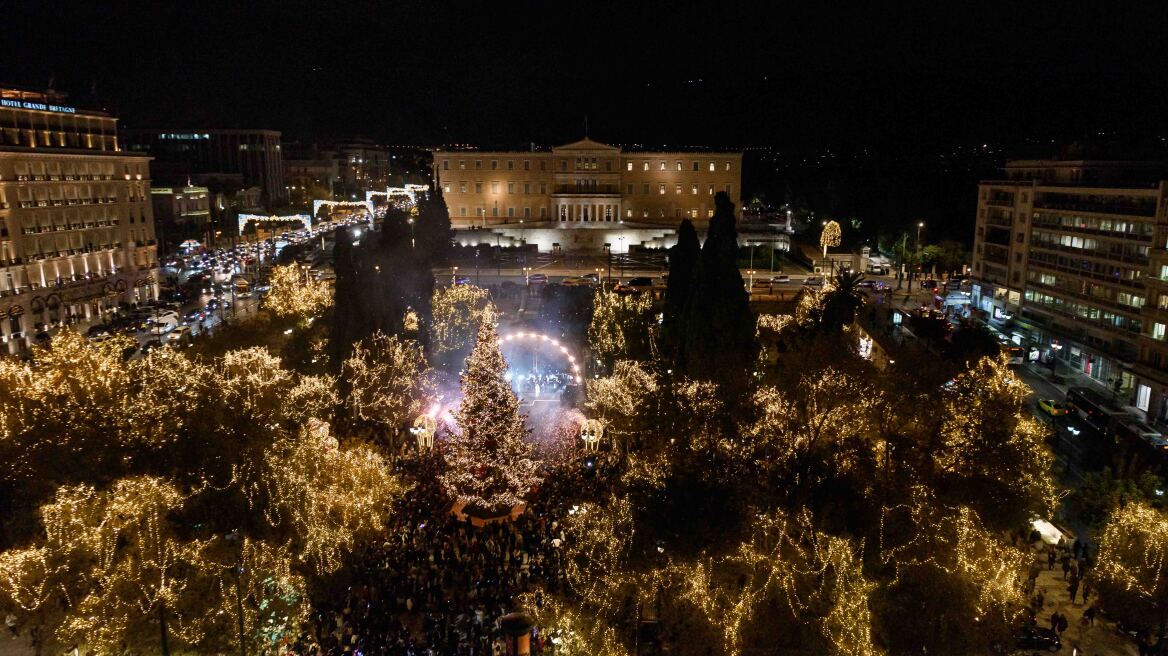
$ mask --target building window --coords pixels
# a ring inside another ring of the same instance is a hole
[[[680,183],[675,185],[675,194],[681,194],[682,192],[682,186]]]
[[[449,160],[443,160],[443,170],[449,170]]]
[[[547,192],[546,187],[546,183],[540,183],[540,194],[545,196]]]
[[[708,194],[712,196],[715,192],[715,186],[713,185],[709,185],[708,188]]]
[[[524,207],[523,210],[523,216],[527,218],[531,218],[531,208],[529,207]]]
[[[492,216],[497,217],[498,217],[499,214],[497,205],[492,208]]]
[[[706,214],[707,218],[712,218],[714,213],[714,209],[707,209]]]
[[[1166,336],[1168,333],[1168,326],[1162,323],[1154,323],[1153,328],[1152,337],[1158,340],[1165,340]]]
[[[460,170],[464,170],[466,169],[466,165],[465,160],[459,160],[458,164]]]
[[[475,185],[475,193],[478,194],[482,194],[483,192],[483,187],[481,182],[476,182]]]
[[[604,170],[607,171],[612,171],[611,166],[612,162],[610,161],[605,161],[604,164]]]
[[[515,192],[515,183],[513,182],[508,182],[508,189],[507,193],[510,194],[514,194]]]
[[[692,170],[696,172],[699,171],[700,166],[698,161],[694,161],[692,164]]]
[[[1150,398],[1151,390],[1149,386],[1142,384],[1137,385],[1136,403],[1136,407],[1140,410],[1147,412],[1150,406]]]
[[[626,209],[626,218],[631,218],[633,214],[631,209]]]
[[[460,217],[466,217],[467,215],[467,207],[463,206],[459,208],[459,213]]]
[[[729,195],[731,194],[732,190],[732,185],[728,183],[725,187],[725,192]]]
[[[497,170],[498,168],[498,160],[491,160],[491,170]]]
[[[493,181],[492,183],[491,181],[491,193],[493,194],[497,194],[499,190],[499,184],[497,181]]]
[[[697,184],[693,184],[692,187],[692,193],[693,195],[697,195],[699,193]]]
[[[528,171],[530,170],[530,160],[524,160],[523,165],[523,170]]]
[[[465,182],[460,182],[459,188],[459,192],[462,193],[466,193],[467,191],[467,183]]]
[[[666,161],[662,160],[659,165],[659,170],[664,171],[666,170]]]
[[[480,206],[476,210],[476,216],[485,217],[485,212],[484,208]]]
[[[715,170],[715,162],[709,162],[709,166],[708,167],[710,172],[714,172]]]
[[[643,161],[643,165],[642,170],[645,171],[649,171],[649,169],[650,165],[648,160],[644,160],[646,161]]]
[[[649,183],[643,183],[642,188],[642,194],[647,195],[650,193],[650,187]]]
[[[683,214],[683,210],[679,208],[675,210],[675,217],[678,218],[682,218]]]
[[[725,162],[725,171],[729,172],[731,169],[731,163],[729,162]]]
[[[443,185],[443,189],[444,193],[450,193],[451,191],[451,186],[448,182]]]
[[[678,160],[680,161],[676,161],[675,165],[677,171],[682,171],[683,169],[683,165],[682,161]]]
[[[633,169],[633,163],[631,160],[626,163],[626,170],[628,171],[632,171]]]
[[[482,161],[480,160],[476,160],[475,163],[475,169],[477,170],[481,170],[482,168]]]
[[[531,184],[529,183],[524,183],[524,194],[526,195],[530,195],[531,191]]]
[[[567,165],[568,163],[566,159],[565,160],[561,160],[561,171],[566,171],[567,169]]]
[[[514,161],[512,160],[507,160],[507,170],[514,170]]]
[[[630,183],[626,186],[627,192],[626,190],[626,195],[633,195],[634,193],[634,185]]]
[[[540,162],[540,170],[546,170],[546,161],[542,160]]]
[[[660,183],[659,186],[659,194],[663,196],[666,192],[666,186],[664,183]]]
[[[546,218],[547,207],[541,207],[540,210],[539,214],[540,218]]]
[[[507,216],[513,218],[515,215],[515,208],[513,207],[508,207],[507,210]]]

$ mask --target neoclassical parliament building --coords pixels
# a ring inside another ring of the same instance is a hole
[[[714,195],[726,191],[740,211],[742,153],[682,152],[624,152],[619,148],[586,139],[544,151],[517,151],[437,150],[433,152],[434,182],[442,191],[456,232],[455,240],[464,244],[483,243],[507,245],[534,244],[542,251],[600,249],[606,244],[615,252],[626,252],[633,246],[664,247],[674,244],[677,225],[688,217],[702,233],[714,211]]]

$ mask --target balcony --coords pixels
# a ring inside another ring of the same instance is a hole
[[[1152,198],[1145,202],[1135,203],[1119,200],[1112,201],[1102,200],[1060,200],[1041,197],[1035,200],[1034,210],[1047,209],[1065,211],[1084,212],[1088,213],[1144,217],[1154,217],[1156,213],[1156,203]]]

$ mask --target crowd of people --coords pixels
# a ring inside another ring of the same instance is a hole
[[[516,596],[537,587],[554,592],[563,586],[560,550],[564,536],[552,512],[563,504],[563,493],[545,488],[534,493],[526,511],[510,521],[497,521],[479,527],[450,513],[451,502],[438,482],[438,460],[414,460],[407,469],[415,486],[388,522],[384,543],[364,545],[351,572],[352,585],[332,600],[314,603],[313,629],[294,646],[295,653],[325,656],[368,655],[389,656],[501,656],[507,653],[507,640],[498,620],[517,609]],[[546,642],[536,626],[531,635],[531,654],[545,653]]]

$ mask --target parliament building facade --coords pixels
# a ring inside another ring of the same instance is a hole
[[[456,233],[456,241],[510,245],[524,243],[537,245],[540,250],[601,248],[606,244],[617,252],[625,252],[634,246],[661,247],[672,245],[676,228],[683,218],[689,218],[702,231],[714,213],[714,194],[726,192],[740,210],[742,153],[682,152],[624,152],[619,148],[586,139],[541,152],[511,151],[435,150],[433,156],[435,185],[442,190]]]

